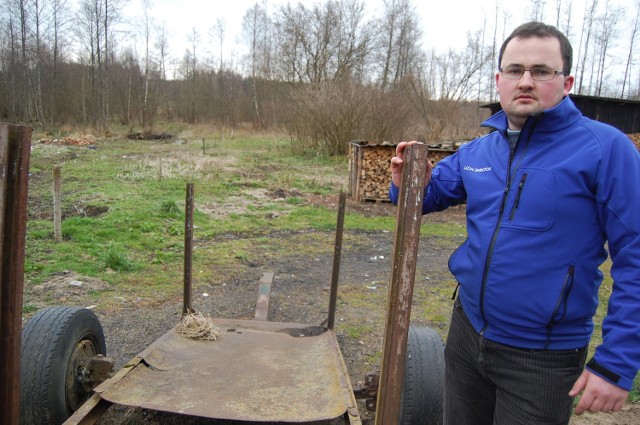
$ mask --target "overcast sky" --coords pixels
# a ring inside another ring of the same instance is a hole
[[[194,27],[206,39],[209,29],[213,27],[218,18],[223,18],[226,24],[227,32],[226,36],[228,43],[234,43],[242,36],[241,32],[242,20],[247,10],[257,3],[263,5],[263,0],[151,0],[153,6],[151,14],[157,22],[164,22],[172,37],[171,43],[183,44]],[[414,4],[424,23],[425,42],[460,47],[464,45],[467,29],[480,29],[486,6],[491,8],[488,13],[492,17],[495,1],[465,0],[454,0],[436,1],[414,0]],[[294,4],[301,3],[308,7],[319,1],[313,0],[292,1],[288,0],[267,0],[268,13],[272,14],[278,5],[290,2]],[[370,16],[381,15],[383,0],[369,0],[365,2],[367,11]],[[142,0],[129,0],[126,14],[132,17],[142,15]],[[521,7],[514,12],[522,15]],[[518,22],[523,18],[517,17]],[[585,0],[579,0],[582,4]],[[509,4],[515,2],[503,2]]]
[[[502,11],[507,12],[509,19],[504,22],[507,33],[530,17],[528,7],[531,1],[493,0],[412,0],[423,26],[425,48],[433,47],[441,51],[451,48],[460,49],[465,46],[468,31],[475,32],[483,27],[486,17],[489,28],[494,26],[496,1]],[[211,45],[211,39],[208,34],[219,18],[224,19],[226,31],[225,51],[223,55],[229,58],[233,52],[236,56],[242,39],[242,20],[247,10],[257,3],[264,5],[264,0],[151,0],[153,6],[151,14],[157,25],[163,22],[170,36],[170,46],[171,56],[178,60],[182,58],[187,47],[188,36],[194,27],[199,34],[201,43],[206,46]],[[575,34],[579,32],[586,3],[592,0],[561,0],[573,4],[572,19]],[[632,21],[639,0],[608,0],[609,3],[627,7],[627,20]],[[142,17],[142,0],[129,0],[126,13],[129,18]],[[382,15],[383,0],[365,0],[366,8],[370,17]],[[555,0],[546,0],[546,23],[553,23]],[[285,4],[291,0],[265,0],[269,15],[273,14],[277,5]],[[318,0],[299,0],[308,8]],[[501,13],[499,27],[503,25]],[[498,38],[502,40],[503,34],[498,34]],[[298,0],[290,3],[297,4]]]

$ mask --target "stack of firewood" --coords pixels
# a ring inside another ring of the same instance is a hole
[[[633,134],[629,134],[627,135],[633,142],[638,150],[640,151],[640,133],[635,133]]]
[[[388,192],[391,180],[390,169],[390,160],[395,154],[395,147],[389,146],[370,146],[362,150],[362,155],[360,173],[360,191],[361,197],[370,200],[387,200],[388,196]]]
[[[391,181],[390,168],[390,162],[395,153],[396,144],[377,144],[370,142],[352,142],[350,146],[349,164],[350,172],[351,198],[357,201],[388,201],[388,192]],[[452,154],[456,149],[430,148],[428,157],[434,165],[443,158]]]

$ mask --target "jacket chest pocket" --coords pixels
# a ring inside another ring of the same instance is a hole
[[[556,212],[556,196],[555,181],[552,174],[545,170],[523,168],[519,170],[511,186],[507,203],[503,226],[528,230],[542,231],[550,228],[553,224]]]

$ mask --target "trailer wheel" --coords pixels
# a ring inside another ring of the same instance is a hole
[[[25,326],[22,333],[21,372],[21,401],[20,408],[21,424],[45,424],[60,425],[90,397],[92,390],[83,378],[84,366],[91,358],[98,354],[106,354],[106,347],[102,326],[93,312],[85,308],[73,307],[49,307],[38,312]]]
[[[444,376],[444,344],[437,332],[429,328],[410,326],[408,336],[406,361],[400,411],[400,425],[441,425],[443,420]]]

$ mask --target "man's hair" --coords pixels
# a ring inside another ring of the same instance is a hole
[[[516,28],[503,43],[499,51],[498,66],[501,67],[503,54],[509,42],[515,38],[522,38],[524,39],[534,37],[550,37],[558,39],[560,43],[561,52],[563,63],[563,72],[567,75],[571,72],[573,51],[570,43],[566,36],[560,31],[556,27],[539,22],[533,21],[521,25]]]

